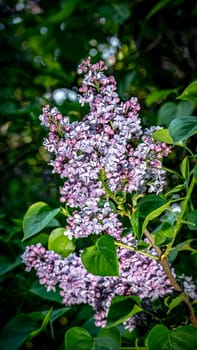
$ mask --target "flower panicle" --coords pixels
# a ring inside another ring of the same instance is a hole
[[[106,230],[107,234],[111,234],[116,238],[122,234],[120,226],[112,220],[111,225],[113,229],[105,229],[106,225],[99,217],[101,210],[99,204],[101,200],[110,198],[109,193],[124,193],[161,193],[165,184],[165,172],[162,168],[162,159],[170,153],[170,147],[165,144],[154,140],[151,135],[158,127],[152,127],[148,129],[142,130],[141,121],[139,115],[140,107],[137,97],[131,97],[128,101],[122,102],[117,93],[117,85],[114,76],[107,77],[104,73],[107,68],[102,60],[92,65],[89,57],[79,65],[78,72],[84,75],[80,92],[79,102],[83,105],[85,103],[89,104],[90,109],[88,114],[80,121],[70,122],[68,117],[64,117],[56,108],[50,109],[48,105],[43,108],[43,113],[40,117],[41,123],[49,128],[49,135],[44,141],[44,145],[48,151],[54,154],[54,158],[51,162],[53,172],[59,174],[64,183],[60,190],[60,202],[65,202],[71,207],[80,209],[70,220],[70,228],[66,228],[71,235],[83,237],[95,232]],[[84,220],[86,213],[92,209],[93,211],[88,220]],[[108,221],[114,215],[110,208],[108,214]],[[105,179],[101,182],[101,172],[105,172]],[[94,225],[89,222],[92,217]],[[77,220],[80,215],[81,219]]]

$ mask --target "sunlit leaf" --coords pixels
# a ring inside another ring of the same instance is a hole
[[[155,244],[159,246],[164,244],[164,245],[169,243],[172,240],[173,236],[173,226],[166,222],[163,222],[154,232],[154,238]]]
[[[50,233],[48,241],[48,249],[51,250],[55,251],[56,253],[61,255],[63,258],[67,257],[70,253],[74,251],[76,246],[73,240],[71,240],[64,234],[65,232],[65,228],[61,227],[55,229]]]
[[[58,214],[60,210],[59,208],[55,209],[52,210],[45,202],[37,202],[30,206],[27,211],[24,217],[23,222],[23,226],[24,236],[23,240],[27,239],[33,236],[39,232],[48,225],[51,220]]]
[[[155,131],[152,135],[152,136],[156,141],[165,142],[167,144],[173,144],[173,140],[170,135],[168,129],[159,129]]]
[[[153,91],[152,93],[148,94],[145,101],[147,106],[149,107],[150,106],[154,103],[165,99],[170,95],[174,93],[175,95],[177,92],[177,90],[175,89],[164,89],[166,90],[161,90]]]
[[[177,97],[179,99],[189,100],[193,100],[196,101],[197,99],[197,80],[193,82],[186,87],[182,93],[182,94]]]

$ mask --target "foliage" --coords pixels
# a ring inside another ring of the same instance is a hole
[[[101,259],[105,268],[105,250],[118,249],[116,243],[105,237],[101,240],[81,239],[69,241],[62,235],[65,222],[64,212],[59,208],[58,191],[62,182],[56,174],[52,176],[48,164],[51,158],[41,145],[46,132],[39,124],[38,116],[44,103],[56,104],[59,92],[63,98],[58,101],[58,108],[72,120],[80,121],[87,112],[86,107],[79,106],[74,97],[81,80],[76,73],[76,68],[83,58],[91,54],[94,62],[103,57],[109,67],[109,71],[117,78],[119,94],[124,101],[131,96],[138,96],[143,107],[141,113],[144,126],[155,124],[162,126],[166,129],[154,131],[154,139],[174,146],[164,164],[168,177],[165,195],[153,197],[136,198],[136,209],[132,217],[132,226],[139,241],[137,249],[141,251],[147,248],[142,239],[144,229],[150,231],[156,247],[167,254],[169,264],[174,267],[177,275],[186,274],[196,280],[196,198],[194,190],[197,179],[196,150],[196,88],[195,35],[197,6],[184,0],[151,2],[140,0],[118,2],[111,0],[84,2],[69,0],[57,1],[50,5],[48,1],[9,1],[1,1],[0,8],[1,66],[2,70],[0,94],[1,136],[1,221],[1,329],[0,344],[2,349],[63,349],[75,346],[68,339],[77,333],[80,339],[84,337],[94,347],[99,349],[105,344],[106,348],[119,349],[121,340],[121,348],[148,349],[169,347],[167,340],[171,339],[172,349],[194,349],[196,341],[196,330],[189,325],[187,301],[177,292],[176,296],[154,301],[151,308],[156,311],[144,328],[139,326],[132,332],[125,331],[120,323],[144,307],[138,300],[114,299],[110,310],[109,328],[102,330],[94,326],[92,309],[86,305],[62,307],[59,292],[46,292],[45,288],[37,283],[33,272],[27,274],[21,261],[21,255],[27,245],[41,243],[66,258],[76,247],[85,251],[86,267],[99,273],[97,261]],[[43,211],[36,213],[37,227],[31,212],[28,219],[23,221],[24,212],[32,205],[38,207],[41,201],[44,205]],[[117,274],[117,257],[113,253],[111,270]],[[117,316],[116,307],[123,311]],[[195,300],[191,305],[196,313]],[[25,226],[25,238],[21,227]]]

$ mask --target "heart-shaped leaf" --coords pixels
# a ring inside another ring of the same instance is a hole
[[[96,337],[92,337],[91,335],[86,329],[78,327],[73,327],[68,330],[65,335],[65,346],[67,350],[119,350],[120,348],[120,334],[118,329],[117,328],[105,329],[101,329]]]
[[[107,235],[103,236],[97,240],[95,245],[87,248],[85,249],[84,250],[81,256],[82,261],[86,269],[90,272],[97,275],[104,276],[118,276],[119,274],[118,261],[117,257],[114,243],[114,239],[110,236]]]
[[[157,349],[162,350],[193,350],[196,348],[197,340],[197,329],[194,328],[190,326],[182,326],[171,331],[166,327],[163,325],[155,325],[157,326],[153,327],[148,336],[147,340],[148,346],[148,350],[153,350]]]

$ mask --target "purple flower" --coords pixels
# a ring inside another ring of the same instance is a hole
[[[43,141],[48,151],[54,153],[55,158],[51,163],[54,172],[59,174],[65,182],[60,190],[60,202],[65,202],[71,207],[80,209],[78,213],[74,212],[73,218],[69,218],[67,230],[70,236],[83,237],[93,233],[98,234],[104,232],[112,235],[117,239],[121,231],[117,216],[112,219],[112,214],[108,215],[108,224],[100,221],[97,218],[101,210],[98,204],[101,199],[107,200],[109,196],[107,188],[114,194],[121,192],[138,193],[153,192],[160,193],[165,183],[165,173],[162,169],[162,158],[168,155],[170,148],[166,144],[154,141],[151,135],[158,127],[152,127],[143,131],[138,113],[140,108],[137,98],[133,97],[125,102],[120,101],[117,92],[117,85],[113,76],[106,76],[103,72],[107,69],[103,61],[91,65],[90,58],[82,62],[78,70],[79,74],[84,74],[82,85],[79,90],[81,94],[79,100],[81,104],[88,103],[90,108],[89,112],[80,122],[76,121],[72,123],[55,108],[51,110],[48,105],[43,108],[43,113],[40,117],[41,124],[49,128],[49,137]],[[90,207],[89,203],[97,203],[92,208],[88,223],[83,221]],[[106,174],[102,180],[101,173]],[[103,220],[107,221],[107,217]]]
[[[116,295],[124,296],[133,295],[139,296],[143,300],[153,300],[161,296],[164,296],[172,293],[173,289],[161,266],[156,261],[151,259],[136,252],[123,248],[118,248],[117,253],[120,266],[120,275],[117,277],[103,277],[94,275],[88,272],[84,267],[79,256],[74,253],[70,254],[67,258],[63,259],[57,254],[52,251],[47,250],[39,244],[27,247],[22,257],[22,259],[26,266],[26,271],[35,270],[41,284],[45,285],[48,291],[53,290],[59,287],[62,298],[62,303],[66,305],[72,305],[85,303],[91,305],[95,311],[95,324],[100,327],[106,326],[106,319],[112,299]],[[136,242],[131,234],[124,238],[122,242],[129,245],[136,246]],[[126,328],[131,329],[131,324],[135,326],[135,317],[125,323]]]

